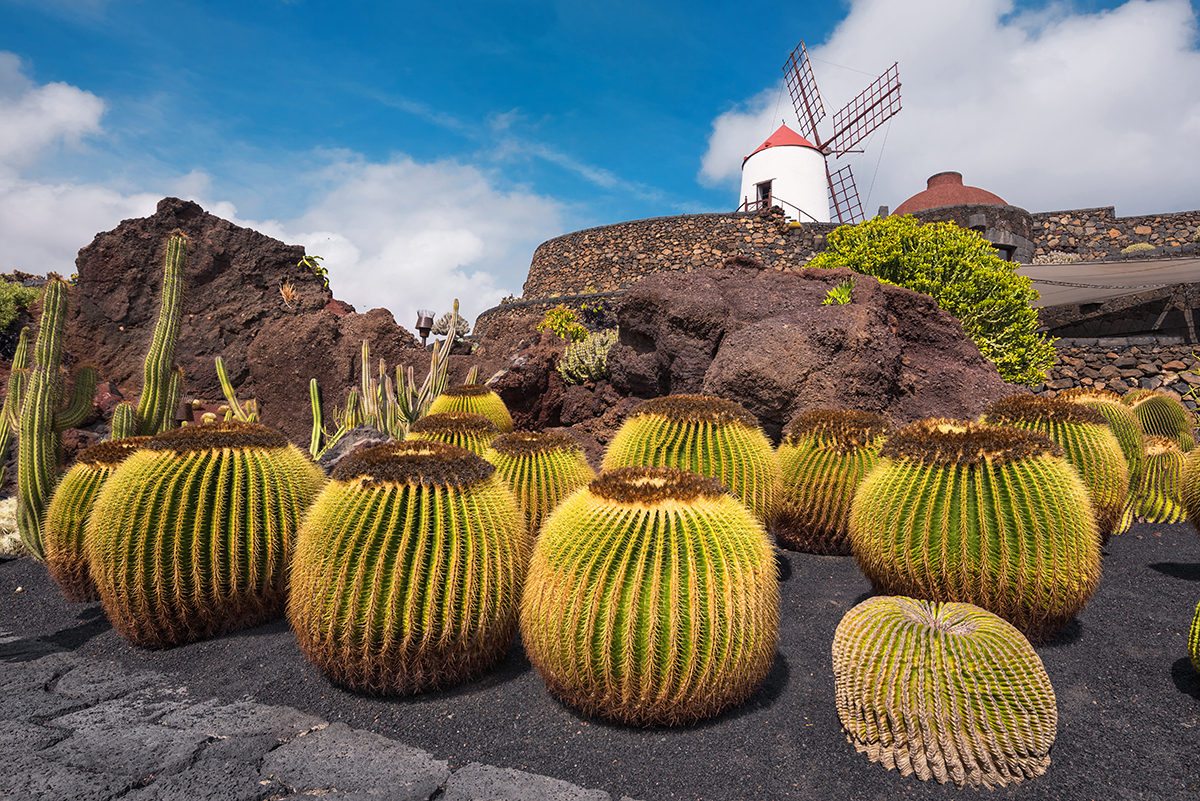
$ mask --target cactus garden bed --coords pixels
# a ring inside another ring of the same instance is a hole
[[[748,702],[704,723],[684,728],[630,728],[585,718],[551,698],[517,641],[494,672],[456,689],[392,701],[338,690],[307,661],[283,621],[176,648],[146,651],[129,644],[111,628],[99,604],[68,604],[41,565],[28,557],[0,562],[0,666],[54,649],[125,669],[162,672],[196,699],[214,697],[226,702],[248,697],[366,729],[426,750],[457,767],[473,761],[542,774],[636,799],[886,799],[901,798],[1194,799],[1200,796],[1200,679],[1187,658],[1187,634],[1200,592],[1200,538],[1192,526],[1139,524],[1107,543],[1098,591],[1084,610],[1053,643],[1037,647],[1058,699],[1058,731],[1046,775],[989,793],[906,778],[856,753],[841,731],[835,706],[830,649],[835,629],[845,612],[869,595],[869,586],[850,557],[785,554],[781,596],[779,648],[766,682]]]

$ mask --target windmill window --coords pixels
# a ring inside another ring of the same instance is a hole
[[[756,184],[757,192],[757,198],[760,202],[765,201],[769,203],[772,197],[772,180],[767,181]]]

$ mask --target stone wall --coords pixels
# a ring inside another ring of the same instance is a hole
[[[1200,360],[1194,351],[1195,346],[1184,343],[1174,337],[1135,337],[1131,338],[1068,339],[1057,341],[1058,363],[1048,372],[1047,381],[1032,388],[1035,393],[1054,398],[1062,390],[1081,386],[1110,390],[1122,395],[1136,388],[1154,389],[1181,399],[1186,407],[1194,411],[1199,407],[1196,398],[1200,393]]]
[[[1172,251],[1197,242],[1195,238],[1200,230],[1200,210],[1166,214],[1118,217],[1114,213],[1114,207],[1106,207],[1037,213],[1033,215],[1035,256],[1055,251],[1077,254],[1084,260],[1112,258],[1120,255],[1122,249],[1132,244],[1145,243],[1152,245],[1160,255],[1175,255]],[[1153,251],[1141,255],[1154,255]]]

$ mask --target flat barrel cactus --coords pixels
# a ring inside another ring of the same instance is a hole
[[[1156,436],[1146,436],[1145,443],[1144,466],[1139,482],[1133,489],[1136,514],[1153,523],[1176,523],[1187,519],[1185,466],[1187,458],[1175,439]]]
[[[50,574],[68,600],[79,603],[100,601],[100,597],[89,568],[85,540],[85,526],[101,487],[116,467],[148,440],[147,436],[106,441],[86,449],[78,455],[75,462],[60,481],[47,508],[42,534],[46,565]]]
[[[781,484],[778,457],[754,416],[734,401],[707,395],[674,395],[647,400],[636,407],[611,441],[602,462],[602,470],[633,466],[668,466],[715,478],[721,482],[767,526],[773,525]]]
[[[1010,621],[1034,642],[1048,642],[1091,599],[1100,575],[1100,540],[1089,495],[1077,472],[1063,459],[1061,448],[1043,435],[1007,426],[989,426],[963,421],[933,419],[920,421],[893,433],[882,450],[880,462],[859,488],[852,505],[849,534],[855,558],[877,594],[974,603]]]
[[[468,412],[441,412],[427,415],[411,425],[407,436],[407,440],[418,440],[437,441],[461,447],[471,451],[480,456],[500,433],[494,422],[484,415]]]
[[[183,644],[276,619],[284,613],[287,569],[300,519],[326,480],[320,469],[280,433],[259,424],[231,421],[175,428],[151,438],[121,463],[101,488],[85,530],[89,564],[105,610],[115,629],[130,641],[148,648]]]
[[[497,475],[512,491],[524,516],[529,533],[535,537],[545,517],[566,497],[596,477],[577,441],[568,434],[553,432],[512,432],[496,438],[482,456],[497,467]]]
[[[1044,434],[1062,448],[1066,459],[1079,473],[1090,494],[1097,517],[1097,525],[1103,543],[1120,527],[1129,492],[1130,472],[1119,442],[1109,427],[1103,413],[1084,404],[1032,395],[1013,395],[995,402],[984,412],[984,422],[996,425],[1008,425]]]
[[[1056,697],[1041,660],[1024,635],[1003,619],[977,606],[955,602],[943,603],[887,596],[870,598],[851,609],[836,628],[832,650],[837,711],[848,740],[858,752],[904,775],[976,787],[1001,787],[1046,773],[1057,728]]]
[[[521,611],[522,636],[529,659],[554,694],[586,714],[633,725],[681,725],[709,717],[746,700],[765,678],[774,661],[777,636],[779,593],[772,545],[759,521],[716,480],[673,468],[635,467],[607,471],[565,500],[548,518],[534,548]]]
[[[429,414],[448,412],[464,412],[484,415],[494,423],[500,433],[508,433],[514,431],[514,425],[509,411],[500,396],[486,385],[476,384],[465,384],[448,388],[434,399],[429,408]]]
[[[481,674],[505,655],[517,627],[518,606],[528,559],[529,540],[512,495],[497,478],[493,466],[470,451],[440,442],[415,440],[381,445],[354,453],[338,464],[299,532],[291,576],[288,618],[303,654],[336,683],[366,693],[406,695],[460,683]]]
[[[784,428],[783,438],[777,451],[782,473],[782,490],[774,532],[780,544],[792,550],[821,554],[849,555],[851,551],[847,533],[852,497],[858,486],[878,461],[879,452],[891,427],[885,416],[873,412],[836,410],[815,410],[798,415]]]

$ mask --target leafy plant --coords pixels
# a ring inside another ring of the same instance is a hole
[[[1030,304],[1039,297],[1029,278],[1016,274],[1017,265],[998,258],[993,247],[976,232],[960,228],[952,222],[923,225],[910,215],[870,219],[858,225],[837,227],[829,236],[828,249],[808,262],[810,268],[847,267],[858,273],[874,276],[883,282],[904,287],[932,296],[939,306],[955,316],[986,358],[993,361],[1004,380],[1031,385],[1045,379],[1045,371],[1057,361],[1051,338],[1037,333],[1037,314]]]
[[[537,331],[544,331],[549,330],[561,338],[569,342],[575,342],[583,340],[588,334],[586,327],[579,323],[576,312],[562,304],[547,311],[543,319],[537,326]]]
[[[595,298],[580,302],[579,308],[585,322],[590,325],[595,326],[603,325],[606,320],[609,310],[606,298]],[[597,292],[594,286],[590,285],[584,289],[584,294],[592,294]]]
[[[609,329],[604,331],[592,333],[581,340],[568,345],[556,368],[567,385],[575,385],[608,377],[607,355],[617,340],[617,329]]]
[[[323,256],[311,255],[306,255],[299,260],[297,266],[311,270],[317,277],[321,279],[323,289],[329,289],[328,274],[327,269],[320,263],[323,259]]]
[[[20,282],[16,281],[0,280],[0,331],[6,331],[14,322],[22,309],[27,309],[39,298],[39,289],[34,287],[26,287]]]
[[[831,305],[844,305],[850,303],[851,299],[851,291],[857,280],[852,278],[841,282],[829,290],[822,302],[822,306]]]

